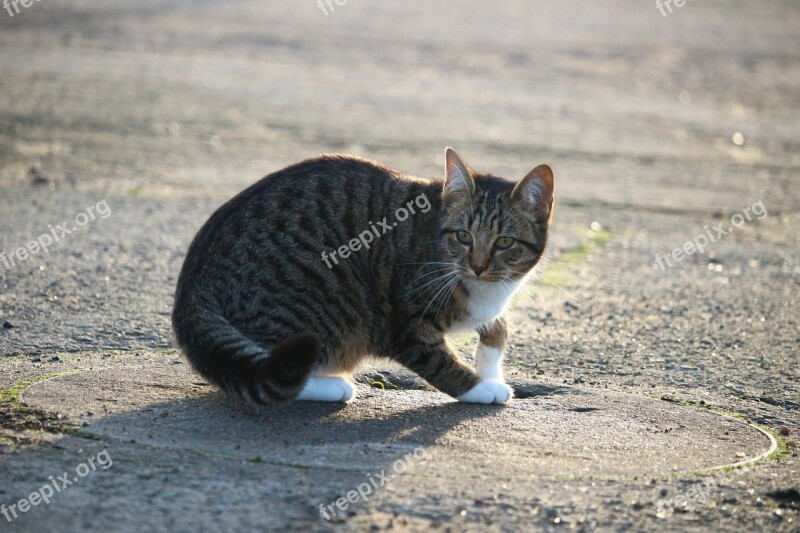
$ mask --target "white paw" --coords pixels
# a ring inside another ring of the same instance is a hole
[[[335,402],[347,402],[354,398],[355,394],[355,389],[353,385],[342,377],[311,377],[297,397],[296,400],[312,401]]]
[[[507,403],[513,396],[513,390],[503,382],[497,381],[486,380],[481,382],[469,391],[458,398],[459,401],[470,403],[489,404],[495,403],[500,404]]]

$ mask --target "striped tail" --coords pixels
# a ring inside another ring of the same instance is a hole
[[[321,342],[315,333],[300,333],[269,349],[262,347],[245,336],[219,314],[206,310],[194,313],[176,307],[173,314],[173,325],[178,343],[194,368],[202,375],[228,392],[237,395],[251,404],[269,404],[289,401],[297,396],[321,357]]]

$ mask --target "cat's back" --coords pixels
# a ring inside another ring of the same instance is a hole
[[[212,226],[236,220],[241,224],[255,219],[272,221],[280,227],[290,221],[307,226],[311,224],[342,223],[347,226],[362,225],[376,217],[380,218],[405,202],[425,191],[437,190],[440,186],[435,180],[411,176],[373,161],[355,156],[342,154],[323,154],[294,164],[266,176],[243,191],[220,208],[209,220],[207,225]]]
[[[380,220],[395,209],[425,191],[438,190],[439,186],[434,180],[414,177],[367,159],[345,154],[323,154],[296,163],[268,175],[244,190],[214,212],[198,233],[189,250],[188,263],[207,262],[209,256],[229,256],[232,248],[247,248],[253,243],[270,241],[274,247],[295,245],[298,240],[313,242],[318,246],[338,246],[349,241],[355,233],[368,229],[374,221]]]
[[[297,199],[312,197],[316,200],[329,201],[340,199],[355,199],[354,195],[364,194],[376,190],[390,190],[392,183],[400,184],[416,179],[372,161],[355,156],[343,154],[323,154],[294,164],[266,176],[238,195],[232,201],[244,199],[257,199],[268,200],[281,193],[291,193]]]

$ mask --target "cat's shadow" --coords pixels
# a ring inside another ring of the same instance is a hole
[[[145,402],[132,409],[98,417],[85,429],[105,438],[177,452],[221,463],[214,467],[227,472],[224,461],[250,461],[266,475],[294,483],[301,479],[308,491],[302,514],[316,520],[319,505],[339,501],[369,479],[383,487],[384,474],[391,476],[407,473],[425,476],[446,475],[450,468],[456,476],[461,476],[461,463],[448,460],[452,446],[458,447],[464,460],[484,463],[494,461],[503,451],[502,439],[498,439],[494,422],[486,419],[495,417],[501,426],[513,425],[517,411],[513,406],[464,404],[457,402],[442,393],[422,390],[374,390],[361,385],[359,389],[360,396],[350,405],[315,402],[294,402],[253,411],[247,410],[220,391],[197,391],[191,395],[153,403]],[[512,383],[518,394],[526,393],[527,397],[559,394],[570,389],[530,384]],[[418,478],[403,477],[405,483],[418,483]]]
[[[245,408],[218,391],[199,394],[195,396],[146,405],[134,410],[110,414],[95,421],[85,429],[104,436],[123,439],[135,438],[137,442],[153,446],[196,451],[250,460],[257,458],[266,462],[316,465],[334,467],[340,462],[352,466],[356,464],[355,451],[361,459],[379,463],[399,458],[417,448],[427,448],[442,441],[448,433],[461,424],[478,425],[486,417],[499,416],[506,407],[495,405],[480,405],[459,403],[440,393],[417,390],[373,390],[360,387],[363,396],[348,404],[313,402],[295,402],[255,410]],[[561,389],[533,384],[524,397],[558,394]],[[524,385],[514,384],[519,397],[526,391]]]

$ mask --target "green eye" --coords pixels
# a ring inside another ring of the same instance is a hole
[[[473,240],[473,236],[467,231],[461,230],[456,232],[456,238],[461,244],[468,245],[472,244]]]
[[[497,238],[495,242],[495,246],[497,249],[504,250],[510,248],[516,242],[513,238],[505,236],[500,236],[502,237]]]

